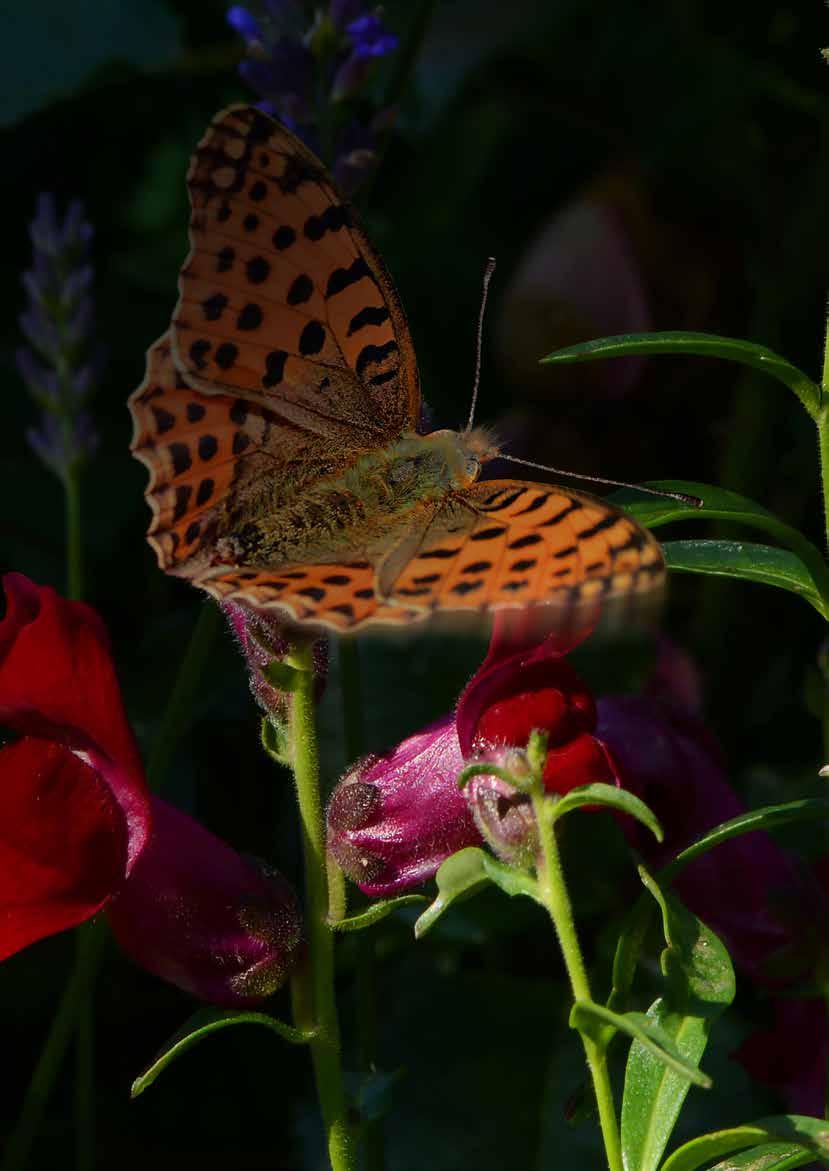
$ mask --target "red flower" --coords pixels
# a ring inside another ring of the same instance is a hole
[[[498,616],[488,657],[462,694],[457,709],[458,738],[464,758],[487,754],[504,746],[524,748],[533,729],[548,734],[548,752],[543,777],[546,790],[562,795],[577,787],[596,782],[619,784],[618,771],[607,746],[593,734],[596,727],[596,706],[590,691],[562,656],[560,636],[553,634],[528,647],[523,637],[506,638]]]
[[[104,906],[124,947],[145,967],[198,996],[222,1004],[250,1004],[272,993],[286,977],[299,939],[299,912],[289,887],[277,874],[264,874],[185,815],[154,798],[152,809],[139,754],[124,711],[105,628],[95,612],[15,573],[4,577],[8,611],[0,624],[0,723],[22,737],[0,752],[0,960],[39,939],[85,921]]]
[[[4,576],[8,610],[0,625],[0,723],[22,737],[0,752],[0,955],[2,959],[36,940],[79,923],[96,913],[132,869],[150,833],[150,803],[138,751],[123,708],[105,630],[97,613],[81,603],[65,601],[49,587],[38,587],[18,573]]]

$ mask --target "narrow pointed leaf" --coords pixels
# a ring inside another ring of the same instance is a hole
[[[664,332],[615,335],[560,349],[541,359],[542,364],[578,363],[607,358],[631,356],[692,355],[735,361],[761,371],[777,379],[795,393],[811,416],[815,418],[820,406],[820,392],[818,386],[802,371],[767,347],[748,341],[692,331],[668,331]]]
[[[787,550],[759,544],[726,540],[701,540],[697,541],[674,541],[663,544],[663,551],[669,570],[738,578],[774,586],[790,591],[807,599],[822,616],[828,616],[817,584],[801,558]]]
[[[645,1049],[662,1065],[673,1071],[685,1080],[705,1088],[711,1088],[711,1079],[681,1053],[670,1035],[651,1014],[635,1013],[616,1014],[602,1005],[587,1001],[576,1001],[570,1015],[570,1026],[597,1038],[604,1036],[603,1026],[608,1025],[632,1038]]]
[[[603,783],[594,783],[573,789],[555,804],[552,816],[554,821],[577,808],[603,806],[634,817],[651,831],[658,841],[663,841],[662,829],[655,815],[643,801],[628,791]]]
[[[659,881],[664,884],[673,880],[688,863],[722,843],[747,833],[758,831],[767,831],[782,825],[801,820],[811,821],[829,816],[829,800],[818,798],[808,798],[777,805],[767,806],[745,812],[715,827],[682,851],[659,874]]]
[[[258,1025],[269,1029],[282,1039],[293,1044],[305,1044],[313,1038],[313,1032],[298,1030],[264,1013],[251,1011],[206,1009],[197,1012],[170,1038],[153,1061],[135,1080],[131,1088],[131,1097],[135,1098],[145,1091],[168,1066],[184,1053],[216,1031],[238,1025]]]
[[[380,900],[373,903],[359,914],[329,923],[332,929],[339,932],[350,932],[359,931],[369,927],[382,920],[399,908],[422,904],[428,902],[428,897],[418,894],[409,894],[386,900]]]
[[[658,480],[647,482],[644,486],[662,491],[676,492],[698,497],[703,502],[701,507],[696,508],[673,499],[647,496],[633,489],[624,489],[613,494],[610,498],[612,502],[632,515],[645,527],[653,528],[664,524],[685,520],[723,520],[752,527],[767,533],[782,545],[798,555],[825,596],[829,596],[829,571],[821,551],[798,530],[782,521],[760,504],[735,492],[715,486],[697,482],[677,480]]]
[[[696,1171],[716,1158],[769,1142],[782,1142],[799,1147],[825,1164],[829,1164],[829,1122],[800,1115],[779,1115],[761,1119],[756,1122],[703,1135],[685,1144],[673,1153],[662,1165],[661,1171]]]

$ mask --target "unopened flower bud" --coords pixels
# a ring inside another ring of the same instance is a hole
[[[485,841],[505,863],[527,867],[532,864],[538,849],[537,825],[529,796],[499,777],[488,775],[472,777],[464,790],[477,827]],[[512,768],[507,758],[518,754],[508,753],[498,764],[511,772]],[[526,756],[522,762],[528,773]]]

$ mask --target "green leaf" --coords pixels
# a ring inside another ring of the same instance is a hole
[[[429,901],[426,896],[418,894],[409,894],[385,900],[380,900],[371,904],[368,908],[356,915],[329,923],[332,929],[339,932],[350,932],[359,931],[369,927],[380,921],[396,910],[403,907],[422,904]]]
[[[542,364],[578,363],[621,356],[695,355],[735,361],[759,370],[777,379],[795,393],[811,416],[815,419],[820,408],[820,391],[817,385],[802,371],[782,357],[766,347],[749,341],[690,331],[669,331],[664,332],[615,335],[560,349],[541,359]]]
[[[761,830],[766,831],[791,822],[829,816],[829,800],[818,798],[807,798],[782,804],[767,806],[745,812],[715,827],[678,854],[659,874],[659,882],[664,883],[672,881],[688,863],[722,843],[747,833]]]
[[[5,10],[4,33],[0,46],[0,69],[4,81],[0,103],[0,125],[7,125],[64,96],[86,81],[92,73],[108,63],[116,63],[123,74],[125,67],[152,68],[173,61],[180,48],[178,19],[161,0],[86,0],[82,3],[67,4],[62,0],[41,0],[35,5],[13,5]],[[31,46],[37,46],[37,68],[31,68]]]
[[[435,876],[438,892],[437,896],[426,910],[419,916],[414,926],[415,938],[419,939],[429,931],[454,901],[470,897],[488,884],[489,878],[484,867],[485,852],[477,847],[468,847],[452,855],[443,862]]]
[[[134,1081],[131,1088],[131,1097],[136,1098],[145,1091],[168,1066],[185,1052],[214,1032],[236,1025],[251,1024],[263,1026],[276,1033],[280,1038],[293,1044],[305,1044],[313,1038],[313,1032],[298,1030],[265,1013],[240,1010],[203,1009],[195,1013],[166,1043],[152,1062]]]
[[[712,1167],[710,1171],[786,1171],[813,1162],[814,1156],[802,1148],[789,1144],[775,1143],[761,1145],[741,1152]]]
[[[449,857],[440,867],[435,876],[439,894],[415,922],[415,936],[418,940],[429,930],[453,902],[473,895],[491,882],[510,896],[521,895],[537,899],[537,884],[531,875],[515,867],[508,866],[478,847],[468,847]]]
[[[573,789],[558,801],[553,808],[552,817],[554,821],[575,809],[599,805],[630,815],[647,827],[660,843],[663,839],[662,829],[656,817],[645,803],[629,791],[602,783],[594,783]]]
[[[669,1069],[686,1081],[709,1089],[712,1080],[681,1052],[674,1039],[651,1013],[646,1014],[631,1012],[620,1015],[595,1002],[578,1000],[574,1004],[570,1016],[570,1026],[601,1041],[607,1034],[602,1026],[607,1025],[630,1036],[651,1055],[661,1066]]]
[[[624,1011],[633,982],[638,961],[654,911],[654,902],[643,893],[626,917],[618,940],[613,964],[612,987],[607,1003],[608,1008],[617,1012]]]
[[[661,910],[666,947],[659,960],[665,979],[665,994],[650,1007],[647,1018],[670,1039],[675,1049],[688,1064],[696,1067],[704,1054],[712,1022],[731,1002],[735,994],[735,979],[728,953],[716,935],[671,895],[666,895],[646,871],[640,867],[641,878]],[[689,1088],[688,1080],[656,1060],[655,1055],[638,1041],[631,1046],[627,1064],[621,1116],[621,1135],[625,1165],[641,1171],[655,1171],[677,1120]]]
[[[668,569],[679,571],[740,578],[786,589],[807,599],[822,616],[829,617],[829,609],[824,603],[818,586],[802,559],[789,551],[759,544],[726,540],[701,540],[697,541],[675,541],[664,543],[662,547]]]
[[[713,1159],[766,1142],[784,1142],[791,1146],[797,1146],[829,1165],[829,1122],[799,1115],[779,1115],[761,1119],[753,1123],[707,1134],[690,1141],[671,1154],[662,1166],[661,1171],[695,1171]]]
[[[612,494],[610,500],[636,518],[643,526],[651,528],[682,520],[721,520],[747,525],[765,532],[798,555],[822,590],[825,597],[829,597],[829,571],[821,551],[798,530],[782,521],[761,505],[737,493],[715,486],[697,482],[676,480],[648,481],[644,486],[662,491],[678,492],[698,497],[703,501],[702,507],[695,508],[672,499],[646,496],[634,489],[624,489]]]

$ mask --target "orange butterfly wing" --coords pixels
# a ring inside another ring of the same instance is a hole
[[[665,569],[659,543],[626,514],[596,497],[554,485],[508,480],[481,481],[451,498],[424,533],[418,547],[409,551],[403,568],[388,585],[388,597],[400,604],[430,610],[488,610],[547,603],[565,610],[653,591],[664,583]]]
[[[290,133],[254,108],[234,107],[217,116],[196,151],[187,177],[192,206],[191,252],[181,272],[180,295],[170,332],[149,349],[146,379],[129,400],[135,426],[133,450],[151,471],[147,495],[154,514],[148,536],[163,567],[217,596],[278,608],[295,618],[343,631],[374,623],[403,624],[439,611],[483,611],[543,603],[555,607],[559,626],[612,598],[634,598],[661,585],[665,571],[658,543],[632,520],[601,500],[563,488],[516,481],[486,481],[456,492],[422,512],[419,525],[375,563],[357,557],[323,564],[227,565],[216,546],[243,518],[279,505],[281,491],[300,501],[303,489],[352,465],[365,452],[380,449],[416,427],[420,406],[417,366],[405,318],[387,271],[317,159]]]
[[[261,400],[306,429],[360,450],[381,445],[416,425],[421,405],[415,354],[403,311],[385,267],[315,156],[289,132],[253,107],[232,107],[216,117],[194,153],[187,180],[192,207],[190,227],[191,251],[181,272],[179,301],[173,318],[172,339],[176,366],[193,386],[207,392],[230,391]]]

